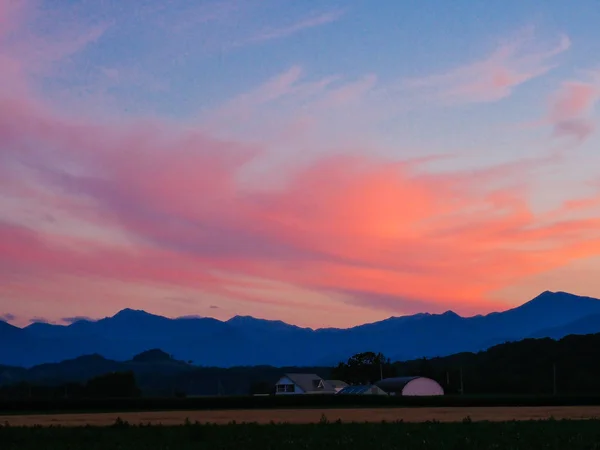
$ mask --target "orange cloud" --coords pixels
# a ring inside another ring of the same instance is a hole
[[[80,238],[67,229],[58,234],[43,227],[5,212],[0,218],[4,222],[0,263],[21,276],[37,278],[69,274],[159,286],[181,286],[219,295],[230,294],[232,282],[215,273],[275,280],[305,289],[343,296],[349,304],[379,307],[391,312],[413,312],[419,306],[479,313],[499,304],[484,301],[490,293],[525,278],[600,252],[600,216],[593,201],[582,199],[579,206],[589,212],[585,218],[572,218],[567,207],[548,218],[533,212],[528,202],[526,178],[539,161],[527,161],[468,172],[435,173],[425,170],[426,161],[397,162],[357,156],[327,157],[305,166],[285,169],[287,182],[273,189],[256,191],[251,187],[263,179],[241,184],[248,163],[262,161],[261,150],[238,142],[218,140],[198,131],[156,121],[131,121],[111,124],[65,117],[29,98],[11,98],[3,101],[14,114],[0,114],[0,146],[5,174],[26,168],[29,178],[5,177],[3,191],[21,204],[46,204],[60,212],[61,220],[87,224],[93,230],[106,230],[103,239],[93,231]],[[236,296],[261,304],[256,295],[244,295],[245,283],[240,283]],[[507,175],[513,176],[513,184],[506,185]]]
[[[584,199],[547,214],[535,212],[530,205],[527,179],[534,167],[553,160],[526,160],[486,169],[437,173],[427,170],[426,161],[392,161],[366,156],[326,156],[301,166],[289,162],[280,166],[266,157],[265,148],[234,140],[218,139],[208,132],[157,120],[102,121],[64,115],[28,91],[2,87],[0,99],[0,203],[0,247],[1,305],[40,298],[55,279],[77,278],[77,290],[98,280],[118,291],[119,283],[158,290],[185,289],[211,296],[249,302],[258,310],[286,307],[301,311],[307,300],[286,298],[285,289],[296,290],[296,296],[318,293],[320,302],[330,295],[336,303],[323,308],[333,313],[347,308],[381,308],[382,314],[453,308],[461,312],[483,312],[501,305],[488,299],[493,292],[532,275],[539,274],[600,252],[600,212],[595,199]],[[531,74],[546,70],[547,59],[567,47],[566,41],[552,51],[523,56],[514,47],[503,47],[490,61],[464,73],[485,74],[483,85],[468,92],[467,98],[480,99],[503,95]],[[327,92],[331,79],[299,85],[300,68],[294,68],[227,106],[230,112],[252,113],[254,107],[300,92],[301,97],[326,92],[343,103],[367,91],[375,79]],[[591,92],[576,87],[568,92],[557,113],[561,118],[576,116],[588,110]],[[252,280],[277,280],[282,298],[265,298]],[[270,178],[253,176],[249,164],[264,165],[283,180],[268,189]],[[89,41],[83,38],[75,47],[52,46],[59,58]],[[372,155],[371,147],[358,145],[353,154]],[[453,90],[463,88],[454,76],[444,79]],[[6,51],[3,55],[18,68],[20,61]],[[78,301],[73,290],[68,301]],[[315,316],[313,326],[325,319]],[[584,217],[572,214],[575,207]]]
[[[12,142],[25,149],[43,142],[60,150],[54,156],[71,160],[83,174],[69,173],[54,162],[52,167],[38,167],[40,182],[60,197],[83,196],[99,211],[97,218],[105,226],[122,230],[132,241],[127,247],[95,242],[69,242],[68,237],[47,235],[13,226],[4,229],[3,262],[30,274],[73,273],[140,283],[176,285],[207,289],[221,294],[228,284],[213,274],[214,270],[281,281],[314,290],[340,293],[394,311],[404,311],[412,305],[432,303],[469,312],[490,308],[482,300],[491,292],[524,277],[546,271],[600,251],[600,218],[571,220],[567,213],[545,223],[528,205],[526,191],[502,185],[506,170],[485,170],[473,173],[436,174],[418,171],[418,165],[362,158],[332,157],[289,173],[287,184],[274,191],[241,190],[237,180],[246,162],[257,157],[242,145],[217,141],[195,132],[141,124],[126,127],[85,124],[77,126],[54,117],[38,119],[45,126],[10,129]],[[76,209],[68,213],[89,220],[95,220]]]

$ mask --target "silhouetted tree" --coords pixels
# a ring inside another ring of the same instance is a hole
[[[429,378],[436,378],[436,374],[434,368],[430,362],[427,358],[423,357],[420,361],[419,369],[418,370],[415,374],[416,375]]]
[[[351,384],[367,384],[372,383],[378,380],[382,377],[387,378],[395,375],[396,371],[390,360],[381,353],[368,352],[364,352],[353,355],[347,362],[340,362],[332,371],[331,375],[333,379],[339,379]]]
[[[266,381],[258,381],[251,384],[250,391],[250,395],[259,394],[275,394],[275,385]]]
[[[137,386],[135,376],[133,372],[115,372],[93,378],[87,382],[85,389],[86,396],[90,397],[111,398],[116,398],[137,397],[141,395],[141,391]]]

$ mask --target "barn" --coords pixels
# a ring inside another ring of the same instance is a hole
[[[376,383],[377,386],[386,392],[391,395],[414,396],[433,396],[444,395],[444,391],[441,385],[433,379],[417,376],[410,377],[400,377],[384,379]]]

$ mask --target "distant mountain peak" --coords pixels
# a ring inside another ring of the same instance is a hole
[[[226,323],[233,323],[233,324],[237,323],[241,324],[246,323],[285,323],[278,320],[271,320],[258,318],[248,315],[235,315],[226,321]]]
[[[599,300],[595,298],[585,296],[581,296],[562,291],[552,291],[546,290],[528,302],[525,303],[517,308],[526,308],[535,305],[548,305],[552,303],[576,302],[580,303],[589,302],[598,302]]]
[[[225,322],[226,323],[233,326],[242,328],[246,327],[250,329],[262,329],[266,327],[276,327],[280,330],[290,330],[294,329],[297,330],[302,328],[295,325],[289,324],[283,321],[279,320],[274,320],[258,318],[252,316],[244,315],[237,315],[232,317]]]
[[[155,316],[143,310],[137,310],[129,308],[126,308],[116,313],[112,318],[133,318],[144,317]]]
[[[572,296],[571,294],[567,294],[564,292],[556,292],[548,290],[545,290],[537,296],[533,298],[530,302],[526,302],[529,303],[535,301],[543,300],[551,298],[556,296],[567,295]]]
[[[117,315],[135,314],[140,313],[147,313],[143,310],[138,310],[130,308],[125,308],[114,314]]]
[[[236,315],[227,320],[227,322],[236,321],[246,321],[257,320],[261,320],[249,315]]]
[[[426,313],[418,313],[410,315],[395,316],[391,316],[386,319],[377,322],[373,322],[368,324],[363,324],[365,325],[369,325],[379,323],[390,322],[394,322],[410,320],[424,318],[429,317],[433,314],[429,313],[425,312]]]

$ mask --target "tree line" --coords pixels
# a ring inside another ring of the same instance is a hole
[[[7,400],[48,399],[48,400],[71,399],[94,398],[133,398],[140,397],[142,393],[137,384],[135,376],[133,372],[115,372],[98,376],[91,379],[84,383],[77,383],[73,382],[55,385],[51,385],[37,384],[25,382],[0,387],[0,399]]]
[[[332,371],[332,377],[346,380],[353,385],[375,382],[380,379],[383,372],[383,378],[398,376],[422,376],[434,379],[444,387],[446,393],[453,394],[502,395],[520,394],[535,395],[553,395],[600,394],[600,333],[590,335],[570,335],[557,341],[549,338],[525,340],[497,345],[487,350],[476,353],[461,353],[444,357],[428,358],[392,363],[384,355],[371,352],[355,355],[346,362],[338,364]]]
[[[360,353],[333,367],[296,367],[278,368],[267,366],[225,368],[195,367],[183,367],[165,375],[150,363],[140,372],[125,370],[94,377],[88,381],[68,382],[57,379],[50,385],[35,381],[11,383],[0,387],[0,399],[55,398],[105,398],[145,396],[150,397],[220,396],[263,394],[273,394],[276,381],[284,374],[296,372],[315,373],[325,379],[339,379],[352,384],[369,384],[384,378],[399,376],[424,376],[437,380],[448,394],[499,395],[527,394],[532,395],[600,395],[600,334],[568,336],[558,341],[550,339],[531,339],[498,345],[479,353],[462,353],[444,357],[392,362],[381,353],[369,352]],[[72,367],[64,375],[64,380],[72,379]]]

